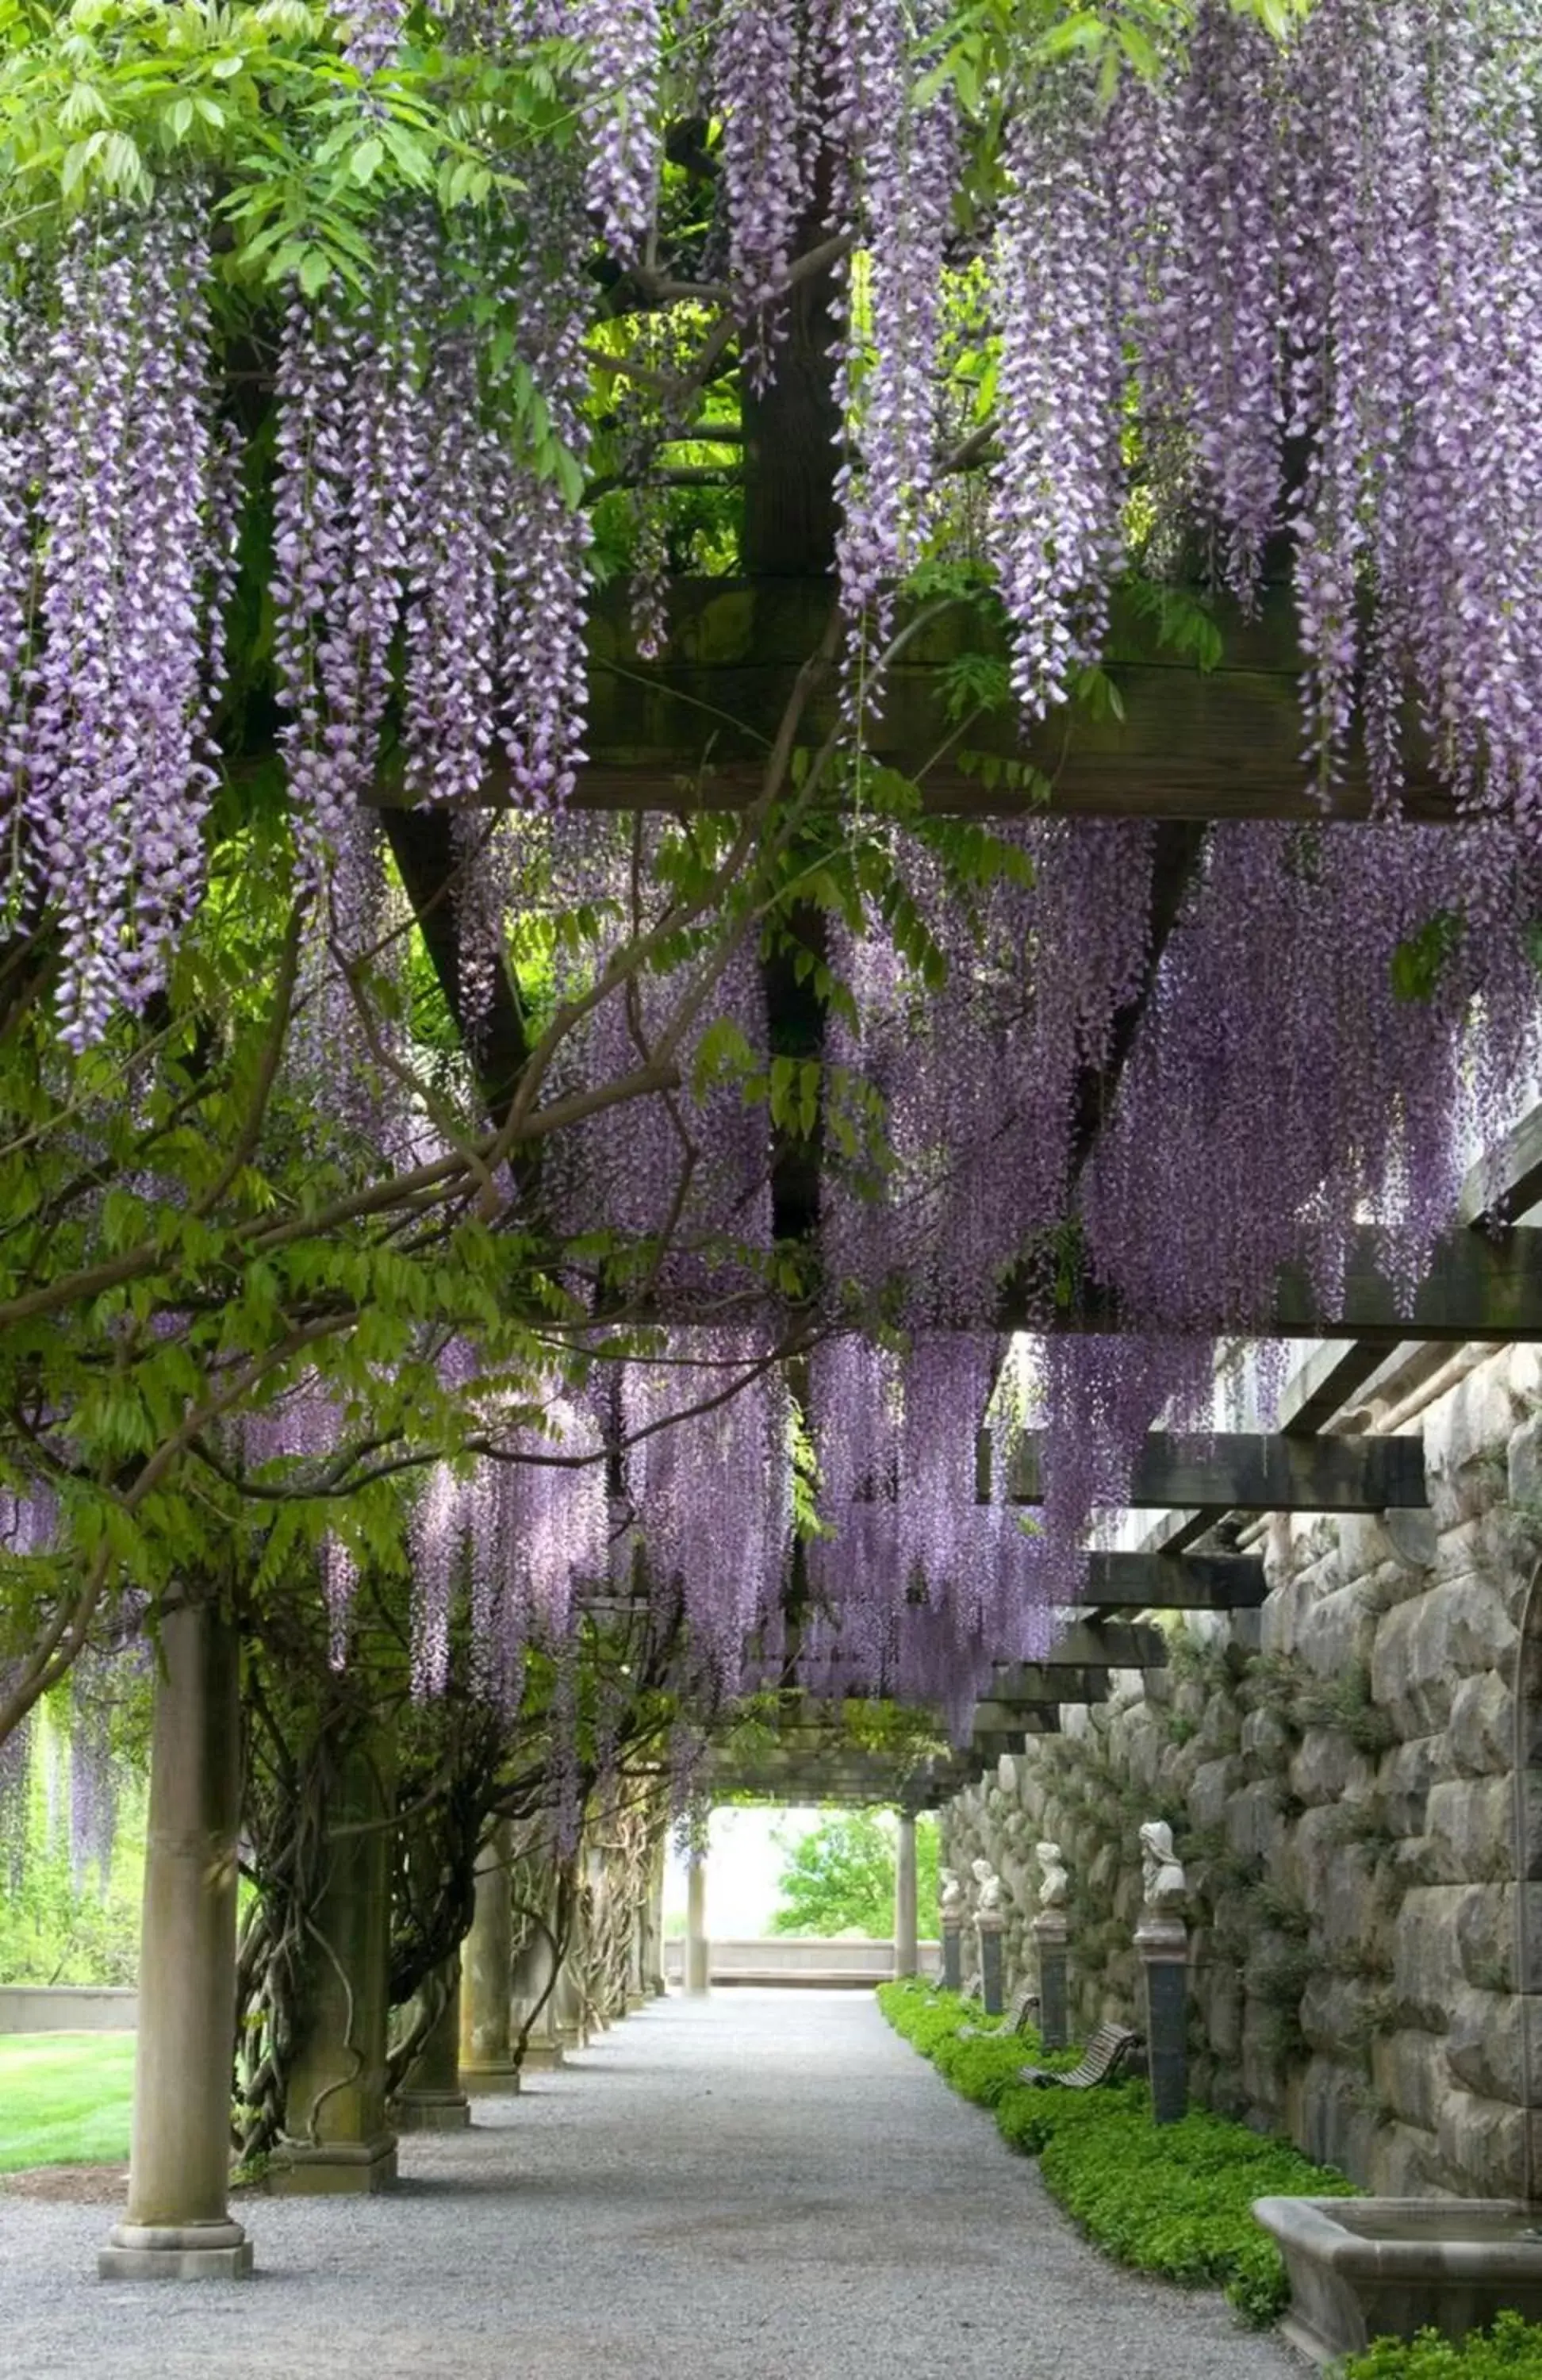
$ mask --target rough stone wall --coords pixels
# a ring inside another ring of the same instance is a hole
[[[1514,1693],[1526,1596],[1542,1545],[1542,1351],[1502,1350],[1404,1427],[1424,1428],[1431,1511],[1335,1522],[1271,1515],[1264,1534],[1270,1594],[1260,1615],[1175,1618],[1168,1670],[1114,1674],[1107,1704],[1062,1711],[1062,1735],[1037,1739],[945,1813],[945,1856],[965,1873],[981,1852],[999,1869],[1010,1896],[1005,1939],[1009,1982],[1031,1971],[1037,1840],[1057,1840],[1069,1864],[1073,2009],[1079,2031],[1108,2016],[1138,2022],[1139,1976],[1131,1940],[1140,1901],[1137,1826],[1153,1815],[1172,1822],[1191,1884],[1191,2080],[1196,2098],[1293,2139],[1378,2192],[1506,2195],[1522,2190],[1526,2003],[1517,1993]],[[1522,1874],[1542,1878],[1542,1782],[1525,1778]],[[1524,1887],[1534,1994],[1542,1968],[1542,1881]],[[1542,1717],[1534,1679],[1526,1707],[1527,1759],[1542,1772]],[[1542,2022],[1535,2020],[1538,2081],[1529,2098],[1542,2097]],[[1527,1643],[1535,1674],[1541,1608]]]

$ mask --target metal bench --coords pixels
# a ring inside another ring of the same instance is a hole
[[[962,2039],[996,2036],[1008,2037],[1020,2033],[1029,2024],[1038,2007],[1038,1996],[1029,1984],[1026,1983],[1018,1986],[997,2026],[961,2025],[955,2037]]]
[[[1143,2036],[1131,2029],[1107,2022],[1097,2028],[1077,2065],[1064,2072],[1054,2072],[1028,2064],[1018,2070],[1018,2082],[1034,2086],[1056,2086],[1082,2090],[1116,2081],[1145,2047]]]

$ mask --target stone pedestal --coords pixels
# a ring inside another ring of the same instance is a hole
[[[982,2004],[986,2015],[999,2017],[1004,2012],[1002,1924],[1000,1916],[982,1914],[976,1919],[980,1961]]]
[[[1069,2044],[1068,1994],[1068,1924],[1063,1912],[1058,1909],[1044,1910],[1032,1921],[1031,1929],[1037,1946],[1039,1986],[1039,2031],[1046,2050],[1064,2049]]]
[[[956,1994],[962,1991],[962,1953],[961,1949],[962,1920],[944,1916],[941,1921],[942,1982],[945,1989]]]
[[[686,1994],[705,1995],[710,1985],[710,1948],[706,1927],[706,1863],[704,1851],[692,1847],[687,1864],[687,1902],[684,1983]]]
[[[211,1605],[188,1602],[164,1612],[152,1736],[129,2181],[125,2219],[114,2227],[97,2263],[102,2278],[236,2278],[251,2272],[252,2248],[227,2206],[236,1985],[237,1839],[240,1803],[239,1650],[236,1628]]]
[[[1187,2112],[1187,1927],[1182,1917],[1146,1910],[1136,1929],[1134,1942],[1142,1961],[1146,1987],[1147,2055],[1154,2119],[1160,2125],[1179,2120]]]
[[[393,2119],[398,2131],[452,2131],[467,2128],[472,2119],[468,2099],[461,2086],[458,2068],[461,2024],[460,1961],[458,1955],[452,1962],[451,1990],[439,2017],[430,2032],[393,2107]]]
[[[916,1816],[910,1812],[901,1812],[899,1821],[896,1859],[894,1938],[894,1970],[896,1977],[912,1977],[917,1973],[919,1963],[917,1829]]]
[[[267,2187],[276,2194],[362,2194],[391,2187],[396,2176],[396,2143],[386,2119],[385,2079],[389,2005],[390,1831],[392,1779],[389,1746],[379,1736],[357,1742],[344,1751],[326,1814],[330,1873],[312,1923],[307,2001],[301,2012],[285,2110],[285,2134],[271,2157]]]
[[[467,2091],[513,2092],[518,2089],[519,2070],[513,2061],[511,2038],[513,1941],[510,1876],[510,1827],[504,1821],[495,1829],[477,1859],[473,1924],[462,1947],[458,2067],[461,2086]]]

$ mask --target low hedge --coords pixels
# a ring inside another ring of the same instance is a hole
[[[880,1987],[879,1998],[886,2017],[967,2097],[993,2108],[1002,2137],[1015,2150],[1039,2155],[1045,2185],[1093,2241],[1121,2262],[1181,2284],[1220,2286],[1244,2319],[1259,2327],[1272,2322],[1288,2303],[1289,2286],[1279,2251],[1252,2217],[1251,2201],[1266,2194],[1353,2195],[1353,2185],[1338,2172],[1312,2164],[1291,2145],[1202,2110],[1160,2129],[1152,2124],[1147,2085],[1137,2080],[1081,2094],[1020,2085],[1014,2072],[1024,2062],[1046,2063],[1034,2034],[959,2043],[956,2030],[971,2012],[956,1997],[909,1983]],[[1446,2380],[1433,2370],[1415,2380]]]
[[[1458,2345],[1432,2330],[1422,2331],[1412,2342],[1384,2338],[1361,2355],[1348,2359],[1342,2368],[1342,2380],[1542,2380],[1542,2326],[1526,2323],[1516,2312],[1500,2313],[1490,2330],[1474,2333]]]

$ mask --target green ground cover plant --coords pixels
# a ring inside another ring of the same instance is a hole
[[[1386,2338],[1374,2343],[1366,2353],[1347,2360],[1342,2368],[1342,2380],[1542,2380],[1542,2325],[1526,2323],[1517,2312],[1500,2313],[1491,2329],[1474,2333],[1456,2344],[1433,2330],[1421,2331],[1411,2342]]]
[[[1088,2093],[1068,2093],[1019,2084],[1014,2078],[1022,2063],[1075,2062],[1045,2059],[1034,2034],[959,2042],[957,2027],[979,2015],[955,1996],[907,1982],[880,1987],[879,1999],[888,2020],[965,2096],[993,2108],[1002,2140],[1021,2153],[1038,2155],[1047,2188],[1096,2244],[1121,2262],[1183,2285],[1220,2287],[1246,2323],[1261,2327],[1275,2320],[1289,2300],[1288,2281],[1278,2250],[1251,2216],[1252,2201],[1266,2194],[1354,2195],[1346,2177],[1306,2160],[1293,2146],[1200,2109],[1160,2131],[1152,2124],[1147,2085],[1136,2080]],[[1418,2372],[1415,2380],[1447,2380],[1444,2374]],[[1378,2372],[1364,2380],[1392,2380],[1392,2372]]]
[[[0,2036],[0,2175],[47,2165],[118,2163],[127,2158],[135,2040],[131,2033],[51,2033]]]

